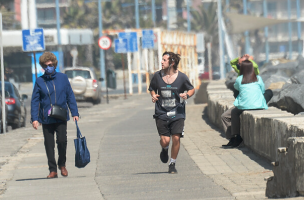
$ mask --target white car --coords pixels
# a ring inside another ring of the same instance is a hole
[[[67,75],[69,80],[76,99],[78,101],[90,101],[94,104],[99,104],[101,101],[101,87],[98,81],[102,81],[102,78],[97,78],[97,77],[94,71],[94,68],[84,67],[69,67],[64,69],[64,73]]]

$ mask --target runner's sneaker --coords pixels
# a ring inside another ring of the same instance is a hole
[[[166,149],[162,148],[162,150],[160,154],[160,158],[163,163],[167,163],[169,159],[168,153],[168,149]]]
[[[177,171],[175,167],[175,163],[170,163],[169,165],[169,169],[168,173],[175,174],[173,173],[177,173]]]

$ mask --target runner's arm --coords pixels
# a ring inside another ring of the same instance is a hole
[[[194,88],[190,90],[186,93],[189,97],[189,98],[195,94],[195,89]]]
[[[154,103],[159,99],[157,98],[161,95],[156,94],[154,90],[153,90],[149,92],[151,93],[150,94],[152,98],[152,102]]]

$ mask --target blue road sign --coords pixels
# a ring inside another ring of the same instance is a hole
[[[153,30],[142,30],[142,48],[153,49],[154,47],[154,34]]]
[[[28,51],[26,52],[35,51],[41,51],[45,50],[45,46],[44,35],[43,29],[39,28],[41,29],[26,29],[22,30],[23,52],[24,51]]]
[[[127,53],[128,51],[128,40],[126,39],[116,39],[114,40],[115,48],[115,52],[118,53]]]
[[[137,33],[135,32],[119,32],[118,37],[122,39],[127,39],[128,41],[128,52],[137,52],[138,50]]]

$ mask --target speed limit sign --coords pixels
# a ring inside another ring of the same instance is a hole
[[[110,38],[106,36],[103,36],[99,38],[98,43],[99,47],[104,50],[108,50],[111,46],[112,43]]]

